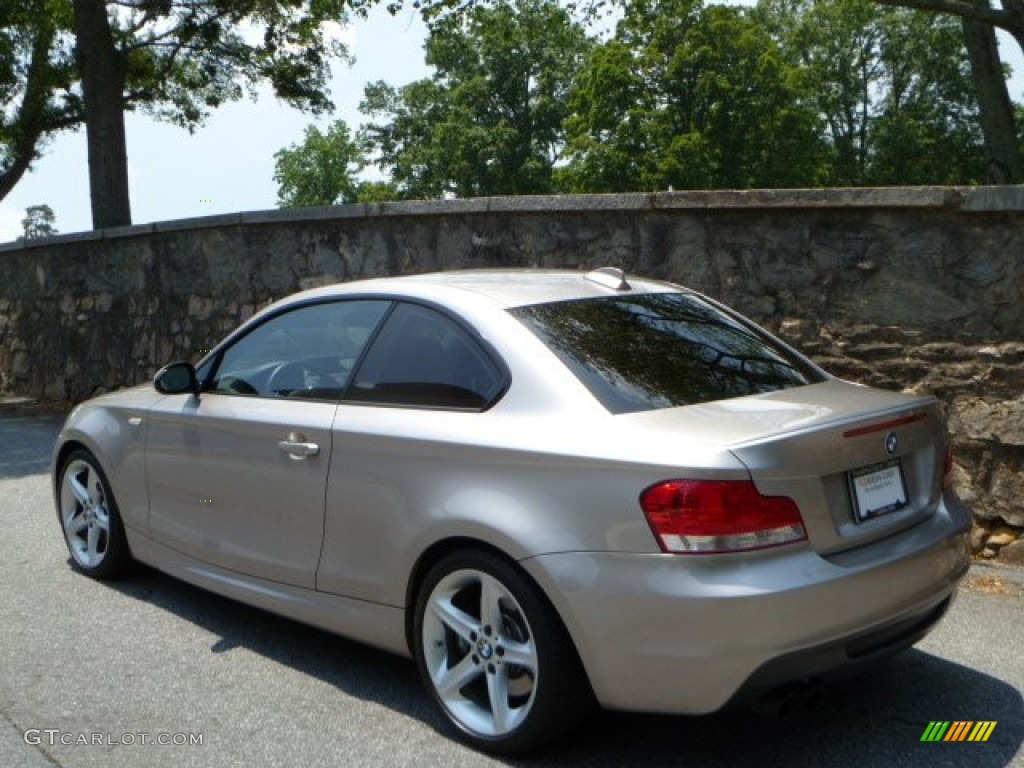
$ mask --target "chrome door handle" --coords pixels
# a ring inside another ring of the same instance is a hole
[[[299,436],[299,439],[290,439],[277,442],[279,447],[284,452],[288,454],[294,459],[300,459],[315,456],[319,454],[319,445],[311,442],[304,442]],[[291,438],[297,436],[288,436]]]

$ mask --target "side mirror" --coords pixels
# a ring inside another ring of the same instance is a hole
[[[188,393],[199,394],[199,384],[194,366],[190,362],[181,361],[168,364],[158,371],[154,378],[154,385],[157,391],[162,394],[183,394]]]

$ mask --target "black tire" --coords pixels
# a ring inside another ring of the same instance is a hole
[[[93,455],[83,448],[76,448],[67,455],[61,467],[57,501],[57,514],[73,566],[90,577],[101,579],[111,578],[127,573],[132,561],[120,514],[106,475]]]
[[[418,591],[415,606],[413,639],[414,653],[422,680],[460,738],[479,750],[499,754],[518,754],[537,748],[561,736],[584,719],[594,709],[594,699],[582,665],[561,620],[541,591],[515,564],[495,554],[482,551],[466,551],[446,555],[429,570]]]

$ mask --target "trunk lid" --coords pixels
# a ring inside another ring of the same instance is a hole
[[[657,427],[727,449],[748,468],[752,479],[762,495],[791,497],[799,507],[811,546],[821,554],[831,554],[863,545],[911,527],[933,513],[940,499],[947,435],[937,402],[932,398],[876,390],[837,380],[767,394],[709,403],[657,412]],[[653,428],[655,415],[643,414]]]

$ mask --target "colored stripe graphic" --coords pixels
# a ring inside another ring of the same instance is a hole
[[[969,741],[979,741],[977,742],[987,741],[994,729],[997,721],[979,721],[968,738]]]
[[[954,721],[951,726],[944,740],[945,741],[963,741],[966,737],[970,728],[973,724],[973,721]]]
[[[922,736],[920,741],[940,741],[950,725],[949,721],[931,721]]]
[[[988,741],[998,721],[930,721],[920,739],[923,742],[935,742],[939,741],[952,742],[961,742],[966,741],[981,742]]]

